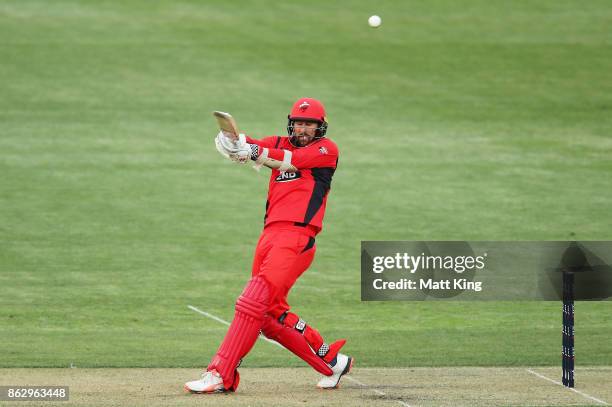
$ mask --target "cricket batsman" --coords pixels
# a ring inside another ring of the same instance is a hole
[[[239,384],[238,366],[253,346],[261,332],[267,337],[278,342],[323,375],[316,386],[326,389],[336,388],[342,376],[351,370],[354,359],[339,352],[347,340],[343,339],[327,344],[319,332],[290,310],[286,297],[296,281],[312,262],[316,251],[315,237],[321,230],[331,181],[337,166],[339,153],[336,144],[325,137],[328,124],[324,107],[320,101],[310,98],[301,98],[293,106],[288,116],[287,137],[273,136],[258,140],[242,135],[235,142],[220,132],[216,139],[217,148],[222,155],[238,163],[252,161],[272,168],[263,229],[254,254],[251,277],[235,304],[235,314],[225,337],[201,378],[185,383],[185,389],[192,393],[222,393],[235,391]]]

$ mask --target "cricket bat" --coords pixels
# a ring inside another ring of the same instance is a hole
[[[226,112],[218,111],[214,111],[213,114],[217,121],[219,128],[223,132],[225,136],[233,140],[233,141],[237,141],[239,137],[239,131],[235,120],[232,115]]]

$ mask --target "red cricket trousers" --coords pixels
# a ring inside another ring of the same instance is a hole
[[[313,260],[316,250],[315,241],[316,229],[311,226],[298,226],[291,222],[275,222],[265,227],[259,239],[255,252],[252,268],[252,276],[262,276],[271,284],[270,306],[267,313],[275,319],[279,318],[282,314],[290,308],[287,302],[287,297],[290,290],[299,276],[309,267]]]

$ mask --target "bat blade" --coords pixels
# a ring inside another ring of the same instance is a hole
[[[220,129],[225,135],[227,137],[233,140],[238,140],[239,135],[239,131],[236,122],[232,116],[232,115],[226,112],[214,111],[213,114],[216,119]]]

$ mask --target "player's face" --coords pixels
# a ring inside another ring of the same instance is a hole
[[[307,121],[298,121],[293,122],[294,126],[293,136],[295,137],[296,143],[299,146],[305,146],[311,142],[314,138],[316,134],[316,131],[319,126],[317,122]]]

